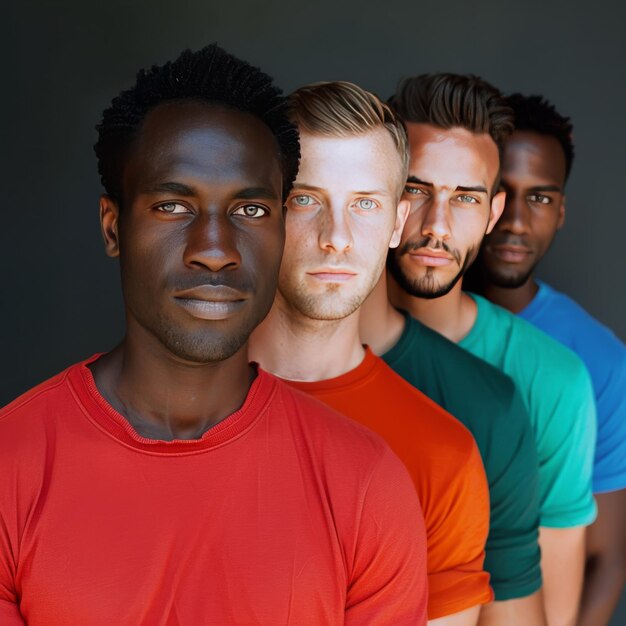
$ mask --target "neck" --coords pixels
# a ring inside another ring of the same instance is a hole
[[[198,439],[206,431],[242,406],[255,375],[254,370],[249,366],[245,346],[229,358],[215,363],[198,363],[186,361],[172,354],[150,333],[131,320],[124,341],[110,353],[100,358],[90,366],[97,388],[105,399],[126,418],[140,435],[152,439]]]
[[[390,303],[387,293],[387,277],[385,271],[381,277],[375,288],[361,307],[359,328],[362,341],[369,346],[376,355],[382,355],[394,347],[401,337],[405,324],[404,316]]]
[[[477,309],[475,302],[466,294],[462,290],[462,284],[459,280],[449,293],[441,297],[432,299],[419,298],[406,293],[388,274],[389,286],[388,290],[391,302],[397,307],[408,311],[413,317],[450,340],[457,343],[467,335],[476,321]]]
[[[524,284],[516,288],[504,288],[485,281],[482,285],[482,292],[484,296],[492,302],[509,310],[514,313],[518,313],[531,303],[537,293],[539,288],[532,274]]]
[[[269,314],[261,325],[254,330],[250,342],[250,355],[252,360],[259,362],[264,369],[283,379],[305,381],[320,381],[336,377],[354,369],[361,363],[365,355],[358,333],[359,315],[358,311],[345,318],[338,320],[314,320],[303,315],[289,306],[278,293],[274,304]]]

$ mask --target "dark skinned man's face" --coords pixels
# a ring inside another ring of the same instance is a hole
[[[127,337],[131,340],[152,335],[172,356],[189,362],[206,363],[221,361],[236,353],[269,311],[274,298],[284,242],[281,162],[277,142],[267,127],[253,115],[212,104],[181,102],[161,105],[147,115],[127,159],[123,178],[121,208],[105,196],[101,201],[101,218],[108,255],[119,256],[127,320]]]
[[[531,276],[536,266],[549,248],[557,231],[563,224],[565,211],[564,200],[564,190],[566,171],[565,155],[556,138],[528,131],[516,131],[506,143],[503,157],[502,174],[502,186],[506,193],[505,209],[493,231],[486,239],[481,250],[482,271],[487,282],[503,287],[517,288],[525,284]]]

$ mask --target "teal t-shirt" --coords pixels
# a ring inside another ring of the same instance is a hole
[[[381,357],[401,376],[452,414],[472,432],[482,457],[489,485],[490,499],[490,529],[486,546],[485,570],[489,572],[496,601],[528,596],[541,588],[540,554],[538,543],[539,507],[538,465],[534,437],[525,407],[511,379],[484,361],[473,356],[444,337],[405,314],[405,327],[402,335],[394,347]]]
[[[539,464],[540,492],[540,526],[563,528],[590,524],[595,519],[596,508],[592,493],[592,477],[596,432],[595,402],[590,377],[582,361],[574,353],[519,317],[477,295],[468,294],[476,301],[478,311],[476,322],[466,337],[459,342],[460,346],[498,368],[512,378],[521,394],[528,412],[535,435]]]

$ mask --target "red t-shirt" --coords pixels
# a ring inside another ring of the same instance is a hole
[[[429,593],[428,606],[428,619],[450,615],[476,605],[490,602],[493,596],[489,583],[489,575],[483,570],[484,550],[489,528],[489,499],[488,486],[481,457],[471,433],[456,419],[399,376],[367,348],[364,361],[355,369],[339,377],[317,382],[285,382],[319,399],[382,436],[407,467],[417,489],[424,515],[427,536]]]
[[[406,469],[377,436],[260,370],[242,407],[196,440],[167,442],[142,438],[99,394],[86,361],[72,367],[22,396],[0,412],[0,625],[65,626],[284,624],[425,624],[427,597],[425,539],[419,504]]]

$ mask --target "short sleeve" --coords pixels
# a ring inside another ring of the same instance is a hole
[[[538,433],[540,454],[541,502],[540,525],[545,527],[564,528],[587,525],[595,521],[596,507],[592,492],[593,462],[596,438],[596,414],[593,390],[588,372],[578,357],[564,348],[573,360],[571,368],[565,362],[560,376],[554,381],[560,390],[554,400],[555,406],[543,406],[552,415],[546,420],[542,431]]]
[[[431,506],[428,540],[429,570],[429,598],[428,617],[434,619],[453,614],[474,606],[486,603],[494,599],[489,583],[489,575],[484,570],[485,548],[489,526],[489,496],[488,485],[481,457],[473,438],[469,437],[471,444],[464,463],[459,463],[451,477],[446,492],[437,495],[442,499]]]
[[[497,601],[526,597],[537,591],[542,585],[538,539],[539,513],[539,470],[535,441],[529,418],[519,393],[513,386],[509,406],[504,408],[505,412],[492,421],[484,451],[491,499],[491,513],[490,528],[486,548],[485,568],[491,575],[491,584]]]
[[[426,624],[428,595],[426,556],[426,538],[422,511],[412,482],[404,466],[391,451],[387,450],[372,475],[363,503],[352,575],[349,585],[346,606],[345,623],[349,625],[422,625]]]

